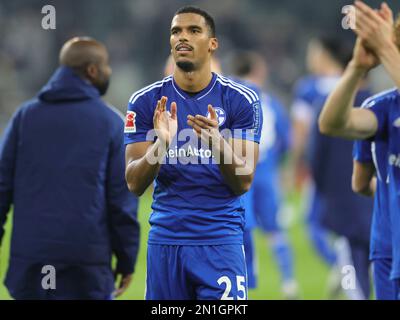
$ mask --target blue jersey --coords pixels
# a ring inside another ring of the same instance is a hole
[[[241,82],[256,91],[261,99],[263,124],[259,150],[259,158],[253,183],[251,188],[243,197],[246,213],[246,228],[252,229],[256,224],[256,219],[262,227],[269,225],[275,224],[275,220],[279,205],[280,199],[279,163],[284,154],[288,151],[290,143],[290,122],[284,107],[277,98],[264,92],[254,85],[247,82]],[[270,223],[269,221],[274,221],[274,223]]]
[[[294,118],[311,124],[313,121],[315,116],[318,112],[320,107],[319,101],[330,93],[336,85],[339,78],[338,76],[306,76],[297,81],[294,90],[294,100],[291,108]]]
[[[192,245],[243,244],[244,208],[240,196],[235,195],[225,182],[214,157],[208,147],[203,144],[187,123],[187,116],[199,114],[207,116],[209,103],[215,108],[218,116],[220,130],[234,138],[251,140],[259,143],[262,125],[262,115],[258,96],[255,91],[229,79],[213,73],[212,78],[208,86],[200,92],[191,95],[179,88],[172,75],[133,94],[128,104],[127,121],[125,129],[125,143],[129,144],[144,141],[154,141],[154,135],[148,133],[153,129],[153,115],[158,100],[163,96],[168,97],[168,111],[172,102],[177,102],[178,131],[177,138],[171,144],[155,180],[152,207],[153,211],[150,218],[151,229],[149,236],[149,244]]]
[[[369,243],[373,203],[371,200],[354,193],[351,188],[351,178],[353,169],[352,158],[353,143],[344,139],[322,135],[319,130],[317,121],[315,118],[310,135],[308,149],[309,162],[312,176],[318,196],[318,208],[316,219],[321,225],[337,234],[362,243]],[[361,105],[364,100],[371,95],[366,91],[359,91],[356,97],[356,104]],[[321,110],[326,99],[322,99],[319,103]]]
[[[362,163],[374,163],[376,172],[377,182],[376,191],[374,199],[374,205],[371,231],[370,254],[370,259],[372,260],[392,257],[391,230],[388,204],[387,169],[387,142],[383,140],[369,141],[371,140],[359,140],[354,143],[353,158]],[[375,95],[365,101],[362,106],[363,108],[368,107],[370,103],[374,103]]]
[[[249,191],[242,195],[242,200],[245,211],[245,230],[249,230],[253,229],[256,225],[256,220],[254,214],[254,189],[252,186]],[[261,89],[255,84],[245,80],[238,78],[233,77],[232,80],[245,86],[251,89],[256,92],[259,97],[261,97]],[[263,117],[262,116],[263,121],[262,132],[264,132],[264,113],[262,113]],[[246,248],[246,243],[244,243],[244,244]]]
[[[279,169],[279,165],[283,156],[288,149],[290,144],[290,126],[288,118],[282,105],[275,97],[267,94],[262,94],[263,126],[259,152],[259,159],[253,184],[251,188],[255,191],[253,197],[255,215],[258,225],[266,232],[279,230],[277,215],[279,211],[281,199]]]
[[[285,109],[278,99],[268,94],[262,94],[263,127],[259,150],[259,159],[255,179],[258,180],[273,189],[277,189],[278,181],[279,164],[284,154],[288,151],[290,144],[290,122],[285,110]]]
[[[400,198],[399,194],[400,190],[400,105],[400,93],[396,88],[376,96],[369,102],[368,107],[376,115],[378,122],[378,128],[373,140],[377,143],[382,141],[387,144],[387,177],[383,177],[388,183],[389,206],[392,237],[392,269],[391,278],[396,279],[400,278]]]
[[[242,195],[242,200],[245,211],[245,230],[249,230],[253,229],[256,225],[256,220],[254,214],[254,190],[253,185],[249,190],[249,191]]]

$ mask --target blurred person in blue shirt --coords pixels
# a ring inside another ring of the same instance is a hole
[[[321,96],[315,104],[317,112],[311,132],[308,146],[310,167],[318,201],[318,205],[311,220],[333,233],[337,237],[334,241],[336,259],[335,266],[339,275],[343,272],[345,265],[354,267],[356,278],[356,287],[343,291],[351,299],[368,299],[370,295],[369,254],[370,233],[373,205],[372,201],[352,192],[353,150],[353,142],[334,137],[328,137],[321,134],[318,129],[318,116],[324,104],[330,93]],[[342,68],[342,72],[337,78],[330,91],[331,93],[340,81],[345,68],[352,56],[352,46],[336,36],[331,36],[326,40],[332,56]],[[354,106],[361,106],[364,100],[371,96],[371,92],[365,87],[365,79],[362,80],[354,99]]]
[[[281,163],[290,148],[291,132],[290,122],[285,108],[277,98],[263,90],[267,79],[267,66],[265,60],[257,52],[249,51],[243,51],[236,54],[233,59],[232,64],[233,73],[243,83],[259,93],[263,114],[263,126],[259,157],[254,182],[248,193],[243,196],[246,210],[245,248],[248,265],[249,287],[251,283],[255,288],[257,282],[256,277],[254,248],[251,231],[255,226],[259,226],[265,235],[276,259],[281,276],[281,288],[283,296],[287,299],[294,299],[299,298],[298,285],[294,275],[293,256],[290,244],[285,231],[280,224],[279,217],[282,207]]]
[[[307,148],[307,143],[320,106],[318,104],[323,98],[327,96],[337,82],[342,71],[342,67],[334,55],[338,52],[339,44],[334,39],[333,41],[328,37],[314,37],[308,43],[306,60],[308,71],[311,73],[297,81],[294,91],[294,100],[291,109],[293,124],[293,153],[292,153],[294,169],[295,181],[300,177],[306,175],[306,201],[305,205],[308,236],[309,236],[311,243],[319,256],[329,266],[333,268],[332,281],[338,283],[335,279],[336,272],[335,268],[336,260],[336,254],[330,242],[329,234],[319,222],[320,203],[318,194],[312,179],[310,179],[310,169],[306,154]]]
[[[323,217],[327,207],[323,199],[327,195],[322,195],[321,180],[329,172],[321,168],[321,161],[324,161],[326,154],[318,149],[325,144],[328,151],[330,141],[335,148],[344,143],[340,141],[335,144],[330,140],[325,141],[325,138],[319,135],[316,125],[316,119],[326,98],[338,82],[344,67],[351,55],[351,49],[344,40],[330,34],[314,38],[309,42],[307,56],[307,64],[311,75],[305,77],[298,81],[295,90],[295,100],[292,106],[292,113],[295,125],[295,136],[294,158],[297,165],[303,161],[310,172],[309,197],[306,212],[306,219],[310,240],[319,256],[330,266],[331,272],[328,281],[328,296],[333,297],[340,293],[340,271],[338,266],[342,260],[344,250],[333,247],[333,240],[326,224],[323,223]],[[363,90],[358,97],[359,104],[370,95],[369,90]],[[341,152],[349,153],[350,144],[346,144]],[[345,192],[349,192],[350,186],[346,185],[348,189],[341,189]],[[347,162],[345,168],[350,169]],[[340,248],[347,248],[343,244]],[[337,256],[340,251],[340,260]]]

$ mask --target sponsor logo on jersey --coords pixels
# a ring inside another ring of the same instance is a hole
[[[124,132],[127,133],[135,133],[136,131],[136,113],[133,111],[127,111],[126,117],[125,120],[125,127]]]
[[[219,126],[221,126],[225,123],[226,119],[226,113],[224,109],[217,107],[213,109],[215,110],[217,117]],[[207,118],[210,118],[210,114],[208,111],[207,116]]]
[[[167,158],[190,157],[211,158],[213,158],[212,151],[208,149],[199,148],[201,149],[199,149],[188,144],[187,148],[177,148],[175,145],[175,148],[170,148],[167,153]]]

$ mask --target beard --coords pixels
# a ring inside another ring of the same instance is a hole
[[[176,63],[177,67],[184,71],[185,72],[191,72],[195,70],[195,64],[189,61],[179,61],[177,62]]]
[[[100,96],[104,96],[106,93],[108,89],[110,81],[111,80],[107,79],[103,81],[97,84],[96,83],[96,88],[97,88],[100,94]]]

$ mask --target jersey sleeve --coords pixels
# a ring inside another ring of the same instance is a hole
[[[387,115],[388,108],[385,107],[385,100],[369,100],[367,99],[363,104],[361,107],[367,109],[371,111],[375,114],[378,124],[378,127],[376,132],[373,138],[374,140],[378,139],[385,139],[387,134],[387,130],[388,126],[387,127],[388,119],[388,113]]]
[[[372,163],[373,161],[371,150],[371,144],[372,142],[368,140],[357,140],[354,142],[353,149],[353,159],[359,162],[366,163]]]
[[[134,94],[128,103],[126,116],[125,116],[124,139],[125,145],[138,142],[149,141],[153,141],[153,137],[149,134],[153,127],[153,113],[152,102],[149,96],[145,95],[139,97]]]
[[[279,144],[278,148],[280,155],[282,155],[289,151],[292,143],[291,138],[291,126],[288,114],[286,113],[286,109],[278,99],[272,96],[271,100],[272,100],[271,104],[275,111],[276,115],[276,130],[278,138]]]
[[[313,101],[316,95],[313,89],[312,85],[312,81],[309,79],[302,79],[296,83],[294,91],[293,103],[290,109],[292,114],[292,116],[295,120],[311,124],[314,114]]]
[[[233,113],[233,117],[230,128],[232,133],[232,138],[253,141],[257,143],[260,143],[262,125],[263,121],[262,115],[261,104],[258,95],[255,91],[252,97],[237,96],[233,104],[234,108]]]

